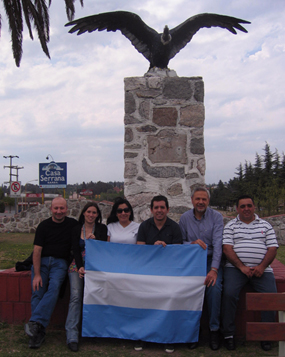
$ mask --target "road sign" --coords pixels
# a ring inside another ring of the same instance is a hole
[[[13,181],[12,183],[11,181],[10,192],[10,196],[16,197],[20,197],[21,195],[21,182],[17,181]]]
[[[66,162],[56,163],[53,161],[48,164],[44,163],[40,163],[39,166],[39,186],[42,188],[66,188],[67,182],[67,164]]]

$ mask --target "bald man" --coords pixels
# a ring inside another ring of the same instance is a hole
[[[69,262],[71,247],[75,248],[76,244],[72,245],[73,235],[75,242],[74,227],[79,224],[75,219],[66,217],[67,211],[67,203],[65,199],[61,197],[56,197],[51,204],[51,217],[41,222],[38,226],[35,234],[33,254],[32,279],[32,291],[31,306],[32,314],[30,320],[25,326],[25,331],[29,337],[29,348],[39,348],[45,339],[45,330],[48,325],[57,301],[61,286],[65,278],[67,271]],[[78,258],[76,262],[79,268],[83,266],[80,252],[74,256]]]

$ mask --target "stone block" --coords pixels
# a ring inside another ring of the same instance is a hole
[[[203,127],[204,125],[205,113],[203,104],[196,104],[194,105],[189,105],[185,107],[182,107],[180,113],[180,119],[179,124],[193,128],[194,127]]]
[[[138,156],[138,153],[130,152],[125,152],[124,154],[124,158],[134,158]]]
[[[194,138],[191,140],[190,147],[190,152],[193,154],[200,155],[204,154],[204,138]]]
[[[134,136],[133,133],[132,129],[130,128],[126,128],[125,131],[125,142],[127,142],[127,143],[132,141]]]
[[[162,108],[154,108],[153,111],[153,122],[158,125],[161,126],[170,126],[175,127],[177,123],[178,117],[177,109],[173,107],[166,107]]]
[[[147,81],[148,85],[149,88],[153,89],[157,89],[161,88],[162,84],[162,79],[159,77],[149,77]]]
[[[125,145],[124,149],[127,150],[136,150],[141,149],[142,146],[139,144],[132,144],[128,145]]]
[[[157,166],[153,167],[148,164],[145,158],[142,162],[142,167],[145,172],[149,175],[153,177],[160,178],[166,178],[175,177],[184,178],[185,176],[184,167],[166,166]]]
[[[205,159],[199,159],[197,163],[197,168],[203,177],[205,175],[206,169],[206,164]]]
[[[156,132],[158,130],[155,126],[151,125],[144,125],[146,126],[141,126],[136,128],[137,131],[140,132],[148,133],[149,132]]]
[[[127,114],[131,114],[135,112],[136,108],[136,104],[135,99],[132,93],[130,92],[126,92],[125,95],[125,113]]]
[[[179,77],[181,78],[176,77],[178,78],[166,78],[164,82],[163,95],[165,98],[172,99],[177,99],[190,100],[193,94],[193,91],[191,87],[191,84],[188,78]]]
[[[150,135],[147,137],[148,147],[148,157],[152,163],[178,163],[185,164],[187,163],[186,150],[187,136],[184,134],[178,134],[173,130],[162,130],[156,135]]]
[[[138,169],[136,164],[130,162],[126,162],[125,164],[124,177],[127,178],[133,177],[137,175],[138,173]]]
[[[143,77],[128,77],[124,79],[125,87],[125,91],[132,91],[146,86],[146,79]]]
[[[196,81],[195,84],[194,97],[196,101],[200,102],[204,102],[204,83],[201,78],[201,80],[200,81]]]
[[[139,106],[139,113],[142,119],[143,118],[147,120],[151,119],[150,118],[150,103],[147,99],[146,101],[142,101]]]
[[[177,196],[183,193],[183,189],[181,184],[179,183],[175,183],[177,184],[174,184],[167,189],[167,193],[171,196]]]
[[[153,89],[149,89],[143,90],[145,89],[140,89],[136,91],[136,94],[138,98],[154,98],[160,95],[160,90]]]
[[[124,118],[124,123],[125,125],[132,124],[136,124],[141,123],[141,121],[133,115],[130,115],[126,114]]]

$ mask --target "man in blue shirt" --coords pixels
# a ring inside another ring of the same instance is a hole
[[[184,244],[198,244],[204,249],[208,248],[207,255],[207,275],[204,283],[206,286],[206,298],[209,316],[210,342],[210,346],[212,350],[217,350],[220,346],[220,334],[219,336],[220,322],[221,298],[223,273],[221,265],[222,249],[223,221],[223,217],[219,212],[212,210],[209,206],[210,195],[207,189],[203,187],[198,187],[193,190],[191,197],[193,209],[186,212],[181,216],[179,224],[182,234]],[[198,346],[198,342],[190,343],[188,348],[193,349]]]

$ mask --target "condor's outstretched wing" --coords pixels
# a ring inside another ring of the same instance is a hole
[[[181,24],[174,28],[170,30],[170,34],[172,37],[172,46],[169,59],[173,58],[177,53],[189,43],[194,35],[202,28],[219,27],[224,28],[228,30],[233,34],[237,34],[236,29],[247,33],[246,29],[239,24],[244,23],[250,24],[251,22],[240,19],[233,17],[222,15],[207,13],[202,13],[189,18]]]
[[[150,61],[151,55],[151,49],[154,38],[158,38],[159,34],[153,29],[146,25],[138,15],[130,12],[122,11],[117,11],[113,12],[107,12],[82,18],[69,22],[65,26],[75,26],[70,29],[69,34],[78,31],[77,35],[87,32],[100,31],[106,30],[116,32],[114,31],[120,30],[123,35],[130,40],[133,45],[146,59]]]

